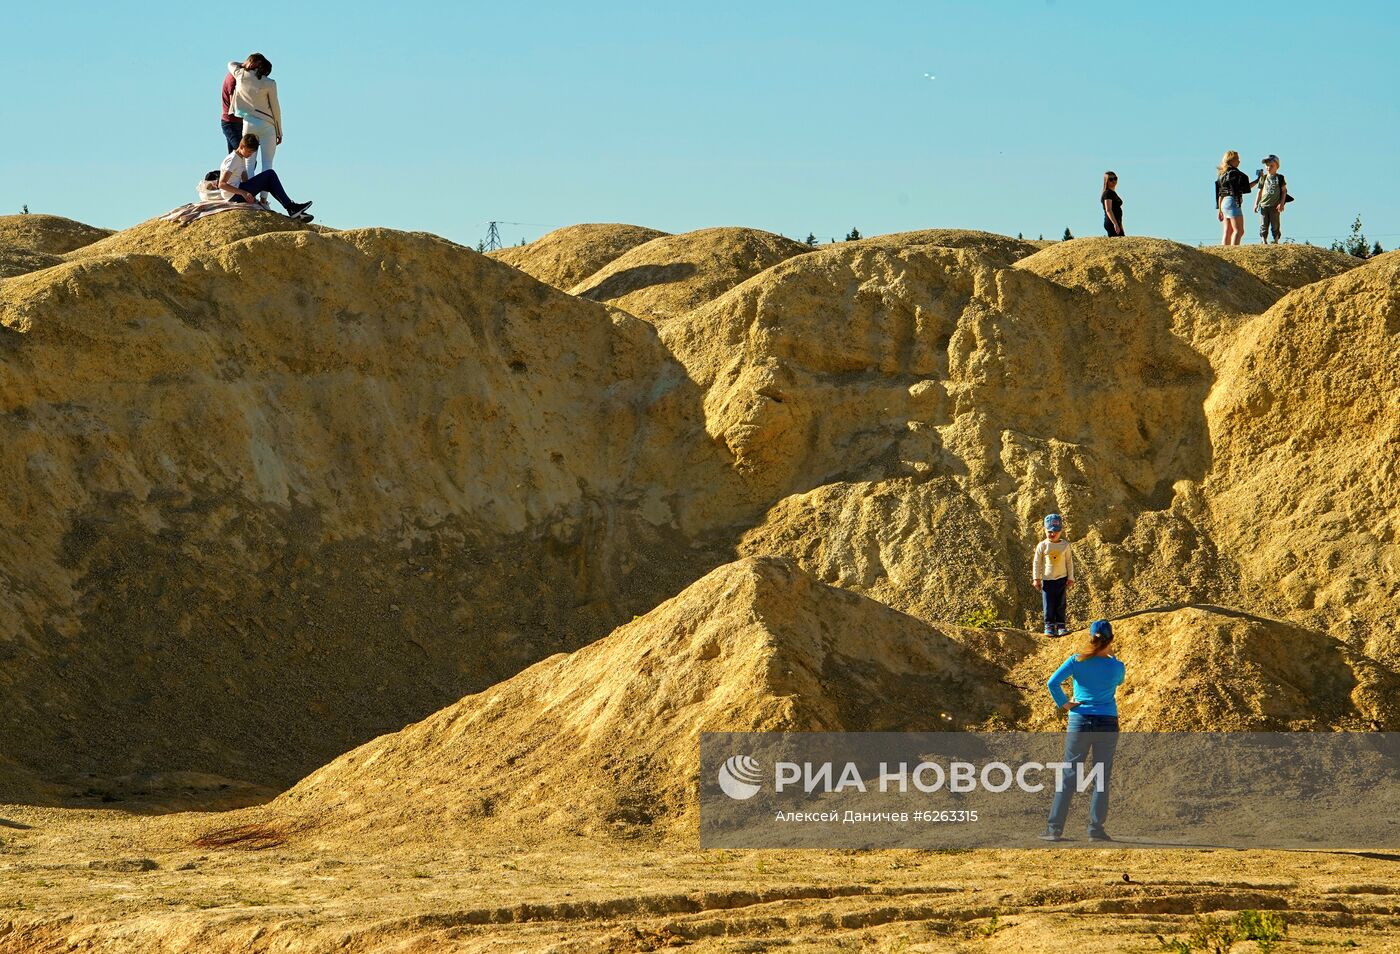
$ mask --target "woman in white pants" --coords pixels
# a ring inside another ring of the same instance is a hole
[[[270,77],[272,63],[260,53],[252,53],[242,62],[230,62],[227,68],[237,81],[230,102],[230,108],[235,115],[243,119],[243,135],[256,135],[260,145],[258,167],[264,171],[272,169],[277,145],[282,142],[282,124],[276,84]]]

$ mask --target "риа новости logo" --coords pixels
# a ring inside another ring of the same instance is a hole
[[[734,800],[746,800],[759,793],[761,775],[758,760],[746,755],[737,755],[729,758],[721,766],[718,773],[718,782],[724,793]]]

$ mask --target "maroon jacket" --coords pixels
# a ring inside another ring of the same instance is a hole
[[[235,77],[227,72],[223,81],[221,93],[222,111],[221,122],[230,122],[237,121],[237,117],[230,113],[230,103],[236,83]]]

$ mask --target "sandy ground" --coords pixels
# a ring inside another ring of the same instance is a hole
[[[1168,851],[1078,847],[1022,851],[879,852],[683,851],[648,844],[560,842],[546,846],[472,845],[470,833],[430,851],[389,857],[349,851],[322,854],[284,845],[259,850],[201,849],[191,839],[217,825],[218,815],[143,816],[107,811],[4,806],[0,883],[0,951],[545,951],[568,952],[645,951],[679,946],[698,951],[1051,951],[1111,952],[1164,950],[1156,935],[1187,940],[1202,914],[1224,921],[1247,909],[1283,911],[1289,935],[1272,950],[1400,950],[1400,853],[1275,852],[1224,850]],[[1255,942],[1239,942],[1233,951],[1258,950]]]

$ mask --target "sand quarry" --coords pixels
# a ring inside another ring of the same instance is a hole
[[[963,851],[704,851],[697,842],[698,733],[710,730],[1054,730],[1061,724],[1038,686],[1070,648],[1040,636],[1027,566],[1043,512],[1063,512],[1080,569],[1070,619],[1117,618],[1125,729],[1400,732],[1400,253],[1363,261],[1305,246],[1198,249],[1149,238],[1030,243],[976,231],[936,229],[808,248],[754,228],[714,228],[674,236],[634,225],[577,225],[486,257],[430,234],[308,227],[268,213],[235,213],[178,228],[156,220],[116,233],[41,214],[0,218],[0,900],[0,952],[935,951],[1118,951],[1267,949],[1268,943],[1205,936],[1246,911],[1277,912],[1288,932],[1271,950],[1400,950],[1400,852],[1047,848]]]

